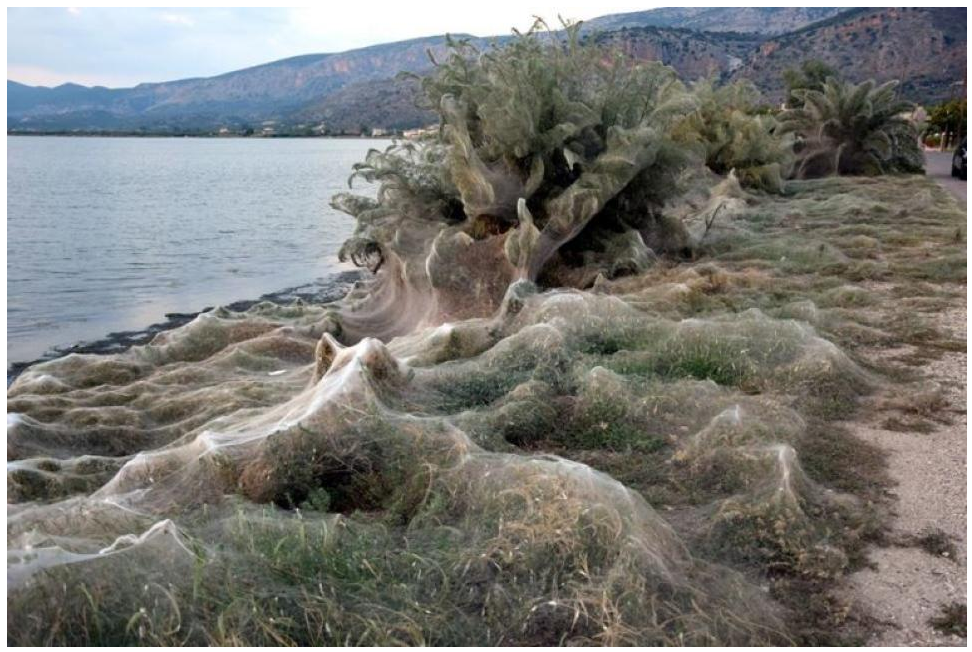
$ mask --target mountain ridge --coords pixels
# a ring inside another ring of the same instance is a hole
[[[332,133],[357,133],[368,127],[399,130],[433,122],[434,116],[414,107],[417,87],[395,78],[401,70],[422,74],[432,69],[429,53],[438,57],[446,52],[446,35],[434,35],[340,52],[298,55],[208,77],[142,83],[130,88],[87,87],[70,83],[51,88],[30,86],[8,79],[8,133],[37,133],[64,131],[174,133],[218,130],[319,133],[325,128]],[[782,94],[781,69],[798,66],[804,58],[819,58],[839,67],[853,81],[865,74],[879,78],[901,72],[916,77],[902,87],[912,100],[931,101],[945,97],[965,58],[965,10],[874,8],[665,8],[598,17],[583,24],[584,37],[615,44],[636,60],[660,60],[674,68],[686,80],[713,75],[721,79],[752,78],[769,102],[777,102]],[[481,49],[510,36],[481,37],[456,34]],[[885,33],[887,42],[874,43],[876,33]],[[878,55],[853,44],[867,42]],[[947,64],[936,68],[940,57]]]
[[[646,26],[684,28],[712,32],[730,32],[773,35],[791,31],[797,27],[832,17],[843,12],[846,8],[758,7],[670,7],[649,10],[606,15],[587,21],[588,28],[612,30],[627,26]]]

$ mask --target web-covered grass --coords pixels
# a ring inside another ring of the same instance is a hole
[[[852,437],[840,423],[867,408],[860,399],[880,393],[888,410],[918,420],[936,414],[936,393],[914,375],[866,364],[858,350],[912,344],[925,360],[965,346],[937,329],[934,315],[965,291],[965,215],[952,199],[922,176],[791,181],[781,196],[741,193],[707,230],[702,216],[686,226],[701,243],[693,260],[662,259],[640,274],[597,280],[589,290],[542,290],[526,280],[513,284],[495,315],[441,324],[384,342],[367,338],[350,347],[318,344],[333,325],[328,306],[256,307],[244,314],[219,310],[121,355],[64,357],[26,370],[8,393],[8,637],[12,644],[294,644],[315,645],[746,644],[847,642],[845,615],[827,591],[839,576],[862,562],[862,545],[881,535],[883,472],[880,454]]]

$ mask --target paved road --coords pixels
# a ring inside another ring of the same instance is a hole
[[[952,152],[925,152],[926,162],[926,172],[928,177],[932,178],[948,190],[963,204],[967,201],[967,182],[956,178],[951,177],[951,162]]]

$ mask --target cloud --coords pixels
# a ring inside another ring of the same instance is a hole
[[[69,13],[76,16],[81,14],[81,8],[77,7],[67,7],[66,10]]]
[[[186,26],[187,27],[193,27],[196,23],[190,18],[182,14],[170,13],[162,13],[159,17],[162,21],[170,24]]]

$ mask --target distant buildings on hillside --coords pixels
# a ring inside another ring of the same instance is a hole
[[[259,137],[360,137],[383,138],[402,138],[412,140],[418,140],[438,133],[439,125],[429,125],[413,129],[399,130],[381,127],[370,128],[363,126],[356,130],[330,130],[324,122],[315,124],[307,123],[289,124],[274,120],[262,121],[258,126],[242,124],[220,126],[215,131],[208,134],[223,137],[238,137],[242,136]],[[208,135],[204,132],[196,135]]]
[[[411,140],[418,140],[431,135],[438,133],[439,129],[439,125],[429,125],[424,127],[406,130],[402,131],[402,137]]]
[[[23,135],[89,135],[144,136],[179,136],[231,138],[236,137],[276,138],[350,137],[391,139],[398,138],[418,140],[438,133],[439,125],[432,125],[404,130],[381,127],[368,127],[364,125],[354,129],[331,129],[323,122],[314,122],[295,123],[279,120],[268,120],[252,123],[228,120],[222,124],[209,126],[189,127],[174,125],[154,129],[140,128],[122,131],[118,130],[83,129],[57,130],[24,129],[8,128],[8,134]]]

